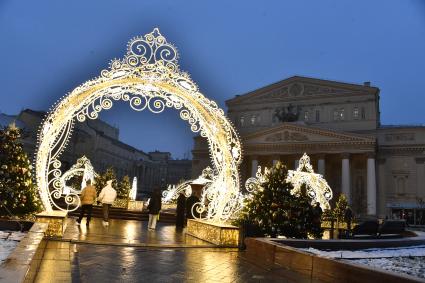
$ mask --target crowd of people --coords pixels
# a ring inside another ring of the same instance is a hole
[[[80,215],[76,221],[77,225],[81,225],[82,218],[86,217],[86,226],[89,226],[91,220],[93,207],[96,203],[101,203],[102,207],[103,220],[102,223],[105,227],[109,226],[109,214],[111,207],[117,196],[117,192],[112,185],[114,180],[109,180],[106,185],[97,196],[96,188],[92,185],[91,180],[86,180],[86,186],[82,189],[80,197],[81,203]],[[199,202],[199,191],[195,191],[191,196],[187,198],[182,194],[180,194],[177,200],[176,217],[176,228],[184,228],[186,225],[186,220],[199,217],[199,212],[197,212],[195,203]],[[147,207],[149,216],[148,225],[148,229],[151,231],[156,229],[156,226],[162,206],[161,190],[158,186],[153,191]]]

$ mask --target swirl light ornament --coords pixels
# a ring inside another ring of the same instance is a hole
[[[35,164],[36,172],[36,179],[44,207],[47,213],[55,209],[68,210],[57,205],[62,189],[60,156],[70,137],[75,119],[81,122],[87,119],[97,119],[100,111],[112,108],[114,101],[127,101],[132,109],[139,111],[148,110],[154,113],[160,113],[166,108],[174,108],[180,111],[180,117],[188,122],[192,131],[197,132],[208,140],[214,172],[213,182],[204,193],[205,197],[202,201],[203,214],[206,219],[218,222],[226,221],[240,209],[239,179],[238,168],[241,162],[241,146],[239,137],[231,123],[214,101],[210,100],[203,95],[187,73],[180,71],[178,64],[178,53],[176,48],[164,38],[156,27],[151,33],[133,39],[128,43],[127,52],[123,59],[114,59],[111,63],[109,68],[101,71],[101,75],[80,85],[58,102],[49,113],[41,126]]]
[[[289,192],[293,195],[297,195],[301,194],[301,189],[304,184],[307,190],[306,192],[311,200],[311,204],[318,202],[323,210],[330,209],[329,201],[333,198],[333,193],[327,182],[322,175],[315,173],[311,164],[310,163],[310,158],[305,152],[299,161],[299,164],[297,170],[289,170],[286,178],[286,182],[291,183],[294,188]],[[245,183],[245,188],[249,193],[243,197],[246,198],[250,198],[254,195],[252,193],[257,190],[263,190],[263,184],[268,181],[267,177],[271,169],[265,167],[263,172],[261,171],[261,167],[259,165],[255,177],[248,178]]]
[[[204,185],[205,187],[204,191],[206,195],[208,191],[208,186],[211,184],[214,177],[214,170],[208,166],[203,170],[201,175],[196,179],[185,181],[177,185],[169,185],[167,189],[162,192],[162,203],[166,204],[171,202],[177,200],[180,194],[184,194],[185,197],[190,197],[192,193],[192,189],[191,184],[200,185]],[[198,203],[194,205],[199,205]]]
[[[307,194],[311,199],[312,204],[318,202],[323,210],[330,209],[329,201],[332,199],[333,195],[332,191],[328,184],[321,174],[315,174],[313,168],[310,162],[310,158],[305,152],[299,161],[299,165],[297,170],[288,170],[288,175],[285,181],[292,183],[294,188],[291,190],[291,194],[300,194],[302,185],[305,185],[307,190]]]
[[[71,168],[60,176],[60,181],[62,189],[61,195],[64,197],[65,203],[67,205],[67,209],[71,211],[75,210],[79,207],[80,203],[79,195],[81,191],[86,185],[86,181],[90,180],[93,185],[94,183],[94,178],[98,176],[93,167],[90,161],[86,156],[83,156],[77,160],[77,161]],[[82,180],[81,187],[77,188],[71,187],[66,185],[66,182],[76,176],[82,176]],[[54,193],[58,194],[57,192]]]

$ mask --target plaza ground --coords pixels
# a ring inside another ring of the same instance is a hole
[[[184,234],[184,231],[175,230],[174,225],[170,224],[159,223],[156,231],[148,231],[146,221],[111,220],[110,227],[104,227],[100,219],[94,218],[87,230],[84,219],[81,226],[75,226],[75,219],[69,219],[63,239],[49,241],[46,248],[41,266],[36,278],[36,282],[285,282],[281,278],[269,271],[247,261],[243,257],[244,252],[237,249],[217,248],[210,244]]]

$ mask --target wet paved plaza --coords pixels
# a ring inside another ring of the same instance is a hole
[[[74,248],[74,254],[72,262],[72,282],[285,282],[269,272],[250,263],[241,258],[241,252],[235,249],[186,248],[182,249],[152,249],[129,247],[76,244]]]
[[[101,218],[93,218],[88,228],[85,224],[85,218],[82,222],[80,226],[76,225],[75,219],[69,218],[67,222],[67,227],[64,234],[63,239],[78,242],[123,245],[137,245],[158,246],[165,247],[169,246],[188,247],[200,246],[205,247],[213,247],[213,245],[204,241],[198,239],[185,234],[185,230],[177,230],[174,225],[169,223],[158,223],[155,231],[148,231],[146,221],[126,220],[111,219],[109,227],[103,227]]]
[[[83,221],[81,226],[77,226],[74,219],[70,218],[63,238],[48,242],[37,278],[35,282],[88,282],[183,282],[286,282],[271,272],[249,262],[243,258],[244,252],[237,249],[217,248],[211,244],[187,235],[183,231],[175,229],[174,225],[170,224],[159,223],[156,231],[147,231],[147,222],[127,220],[111,220],[109,227],[104,227],[100,219],[93,219],[88,229]]]

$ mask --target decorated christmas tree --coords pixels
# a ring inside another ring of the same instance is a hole
[[[254,190],[252,194],[247,198],[241,215],[241,219],[251,224],[257,225],[265,235],[275,237],[279,235],[285,236],[291,238],[307,238],[309,234],[314,234],[313,223],[313,208],[311,204],[311,200],[306,194],[303,188],[301,194],[297,195],[290,194],[294,186],[286,181],[288,169],[279,162],[265,175],[265,180],[257,190]]]
[[[95,185],[98,196],[100,192],[106,185],[108,180],[114,180],[112,184],[112,187],[117,190],[118,193],[117,186],[116,175],[114,169],[111,167],[109,167],[106,171],[96,177],[95,178]]]
[[[128,175],[124,176],[118,186],[117,195],[118,198],[127,199],[129,198],[129,193],[131,188],[130,179]]]
[[[26,215],[40,211],[42,207],[36,187],[33,182],[31,173],[32,167],[27,155],[23,150],[22,144],[19,141],[22,132],[13,124],[1,130],[0,131],[0,216],[9,216],[16,215],[21,216]]]
[[[333,210],[333,218],[340,222],[343,222],[344,220],[345,213],[348,206],[348,202],[346,197],[345,194],[340,194],[335,207]]]

